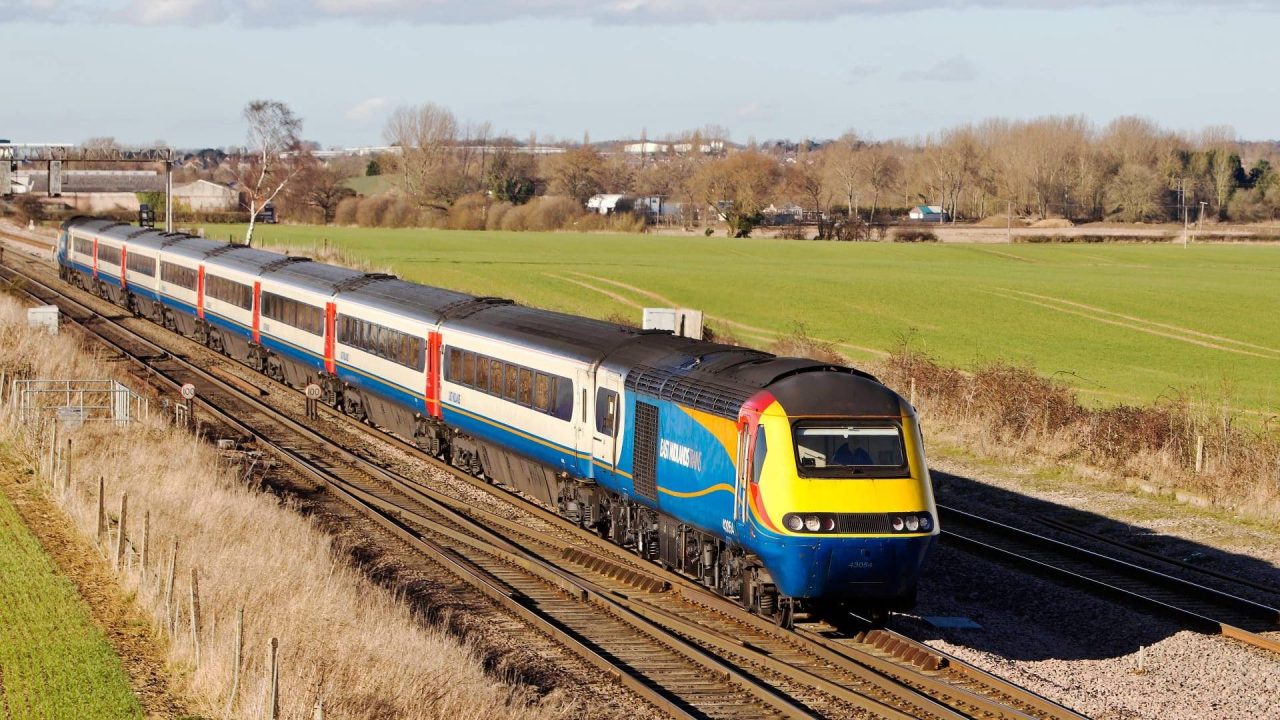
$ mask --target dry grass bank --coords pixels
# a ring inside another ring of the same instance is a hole
[[[1273,523],[1280,522],[1280,434],[1274,416],[1260,423],[1233,410],[1223,394],[1177,393],[1149,406],[1120,405],[1100,408],[1084,406],[1073,389],[1024,367],[995,362],[967,371],[941,365],[928,355],[903,348],[868,369],[904,396],[914,393],[914,401],[930,431],[979,454],[1000,460],[1068,468],[1115,486],[1134,485],[1146,490],[1230,510],[1241,516]],[[769,351],[848,365],[832,343],[810,337],[800,325],[771,346]]]
[[[1135,485],[1141,489],[1230,510],[1241,516],[1273,523],[1280,520],[1280,435],[1270,423],[1244,422],[1223,398],[1189,393],[1174,394],[1148,406],[1121,405],[1099,408],[1083,406],[1073,389],[1028,369],[995,361],[966,372],[940,365],[929,356],[901,349],[875,368],[881,380],[905,395],[914,384],[916,405],[931,426],[959,444],[992,458],[1069,468],[1116,486]]]
[[[244,609],[243,653],[233,717],[263,718],[268,691],[268,638],[279,638],[281,717],[308,718],[320,697],[330,718],[423,718],[566,717],[574,711],[558,696],[543,697],[484,672],[479,652],[420,622],[408,607],[343,562],[329,537],[273,496],[249,487],[241,479],[244,463],[156,420],[120,427],[92,423],[69,434],[72,441],[70,489],[51,490],[84,535],[95,537],[98,512],[98,477],[104,476],[110,529],[102,550],[113,558],[121,492],[128,492],[126,567],[119,580],[152,619],[159,642],[166,646],[171,669],[203,716],[224,718],[235,672],[236,614]],[[106,364],[82,353],[68,335],[55,338],[34,335],[24,327],[24,308],[0,296],[0,367],[8,376],[45,377],[106,377]],[[47,463],[47,429],[25,424],[1,423],[0,435],[34,467]],[[198,578],[200,615],[198,658],[191,632],[190,594],[194,569]],[[142,569],[143,512],[151,517],[147,567]],[[169,562],[176,541],[176,563]]]

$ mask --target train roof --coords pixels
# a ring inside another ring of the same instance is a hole
[[[517,305],[510,301],[493,298],[476,298],[469,303],[451,310],[445,314],[445,320],[451,328],[512,342],[535,349],[590,363],[599,361],[615,348],[640,332],[632,328],[603,321]]]
[[[358,278],[367,278],[370,274],[355,270],[306,260],[304,257],[275,267],[264,268],[263,277],[329,296],[339,291],[344,283],[349,285]]]
[[[857,370],[805,358],[780,357],[758,350],[694,340],[668,335],[643,335],[609,355],[605,364],[626,373],[625,384],[631,390],[735,420],[744,402],[763,389],[786,388],[791,406],[784,402],[789,412],[828,414],[815,409],[825,407],[821,393],[799,397],[791,384],[781,382],[800,374],[823,372],[859,378],[877,387],[881,387],[872,376]],[[803,388],[811,387],[807,382],[799,385]],[[849,387],[837,383],[839,389]],[[871,403],[879,407],[885,403]]]
[[[224,267],[256,276],[261,274],[265,269],[292,261],[290,257],[282,254],[248,246],[238,245],[225,245],[229,249],[218,251],[214,256],[209,258],[209,264],[215,267]]]
[[[186,258],[192,260],[201,261],[218,252],[227,252],[226,248],[236,247],[225,242],[187,235],[172,234],[167,237],[163,247],[164,251],[168,254]]]
[[[447,310],[467,305],[477,299],[472,295],[439,288],[421,285],[392,277],[376,277],[353,288],[339,290],[338,299],[352,301],[368,307],[400,315],[432,324],[437,323]]]

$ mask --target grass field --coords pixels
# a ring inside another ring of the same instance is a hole
[[[0,717],[16,720],[31,718],[65,718],[113,720],[142,717],[142,709],[131,691],[119,660],[100,629],[91,622],[88,611],[70,580],[61,576],[5,495],[0,492]]]
[[[949,364],[964,367],[994,359],[1026,364],[1078,387],[1087,401],[1144,403],[1175,391],[1190,390],[1219,398],[1225,389],[1233,406],[1271,414],[1280,406],[1280,246],[1132,244],[1084,245],[870,244],[692,237],[400,230],[260,225],[259,241],[307,247],[330,243],[409,279],[475,293],[506,296],[536,306],[601,317],[619,314],[638,319],[643,306],[682,306],[704,310],[711,326],[758,347],[801,322],[810,335],[834,341],[853,361],[871,361],[905,341]],[[207,227],[212,237],[243,236],[238,227]]]

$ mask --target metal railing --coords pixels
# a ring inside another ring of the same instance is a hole
[[[148,418],[149,409],[148,400],[115,380],[65,380],[33,379],[12,381],[7,405],[10,413],[17,418],[29,421],[50,417],[57,419],[63,426],[77,426],[87,421],[109,421],[119,424]]]

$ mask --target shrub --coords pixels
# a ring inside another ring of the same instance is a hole
[[[891,235],[892,241],[897,243],[938,242],[936,234],[931,230],[920,228],[899,227],[894,229]]]
[[[797,323],[790,334],[779,338],[770,345],[769,351],[776,355],[783,356],[809,358],[818,361],[841,365],[847,364],[847,359],[836,350],[834,343],[810,337],[802,324]]]
[[[357,224],[357,211],[360,205],[362,198],[356,197],[348,197],[340,201],[336,209],[334,222],[336,225],[351,226]]]

